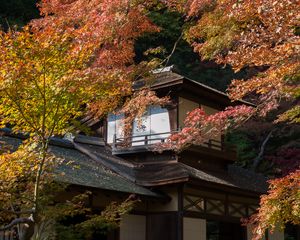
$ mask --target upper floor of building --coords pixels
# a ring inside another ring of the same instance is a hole
[[[234,147],[226,145],[224,141],[224,136],[216,136],[199,146],[191,146],[183,152],[179,154],[168,152],[159,156],[153,152],[153,146],[166,141],[171,134],[181,130],[184,126],[184,121],[188,113],[197,108],[202,108],[208,115],[216,113],[231,105],[241,103],[233,103],[225,93],[217,90],[193,80],[187,78],[175,72],[169,67],[157,71],[154,75],[155,78],[150,87],[160,97],[169,96],[170,100],[169,104],[165,106],[150,106],[142,118],[133,120],[131,134],[124,136],[124,128],[123,119],[125,118],[124,114],[118,114],[110,113],[105,119],[100,122],[94,122],[90,123],[91,128],[96,132],[96,135],[102,137],[106,145],[110,147],[113,155],[117,155],[123,158],[134,159],[139,162],[142,161],[155,161],[159,159],[171,159],[184,162],[196,168],[199,164],[203,167],[214,168],[218,167],[222,168],[235,160],[236,155]],[[135,83],[135,88],[140,88],[145,84],[143,79]]]

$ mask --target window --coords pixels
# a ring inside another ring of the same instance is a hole
[[[134,146],[138,145],[151,144],[157,143],[164,139],[168,137],[171,130],[170,126],[169,113],[167,109],[159,106],[150,106],[145,116],[141,120],[141,124],[139,127],[137,119],[133,122],[133,131],[132,135],[134,141],[139,141],[132,144]]]
[[[107,143],[113,143],[114,138],[115,134],[117,139],[118,138],[124,137],[123,131],[124,129],[123,124],[124,114],[114,115],[116,114],[108,114],[107,121]]]
[[[132,128],[132,142],[133,140],[132,146],[136,146],[148,144],[152,144],[160,142],[169,136],[171,131],[169,116],[168,110],[159,106],[151,106],[145,114],[140,120],[140,125],[138,120],[134,120]],[[116,138],[124,138],[124,132],[123,134],[124,129],[123,122],[124,116],[122,113],[121,115],[109,114],[107,120],[108,124],[107,125],[107,143],[113,143],[114,135],[116,135]]]

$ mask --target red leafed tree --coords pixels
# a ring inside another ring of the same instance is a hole
[[[78,82],[78,86],[86,88],[87,94],[93,93],[94,100],[88,106],[89,110],[97,117],[115,109],[120,103],[123,97],[132,94],[132,82],[136,76],[147,72],[147,64],[143,63],[135,65],[133,60],[135,55],[134,50],[134,43],[137,38],[148,32],[152,32],[160,30],[146,17],[147,10],[146,5],[142,5],[142,1],[118,0],[94,0],[90,1],[80,0],[43,0],[40,4],[40,10],[43,16],[41,19],[35,20],[30,25],[43,31],[70,32],[74,35],[74,38],[77,43],[76,51],[80,52],[82,48],[89,48],[92,53],[92,56],[89,67],[82,71],[75,73],[82,75],[82,81]]]
[[[199,108],[194,110],[189,113],[184,122],[184,127],[179,133],[173,134],[169,137],[168,141],[160,146],[158,150],[162,148],[171,149],[178,151],[181,151],[191,145],[200,145],[209,140],[214,138],[219,135],[225,133],[228,129],[232,129],[241,124],[251,116],[254,112],[254,108],[248,106],[243,105],[235,107],[228,107],[224,110],[212,115],[207,115],[203,109]]]
[[[184,36],[191,44],[203,59],[215,59],[218,63],[229,64],[237,71],[246,68],[250,74],[247,80],[234,80],[229,90],[231,97],[235,100],[245,97],[255,101],[261,114],[265,114],[279,105],[282,99],[291,102],[291,107],[277,119],[299,122],[300,107],[296,104],[300,94],[299,85],[299,37],[297,33],[299,22],[298,14],[299,10],[299,0],[247,0],[243,1],[229,0],[171,0],[161,2],[170,8],[174,8],[186,14],[187,27]],[[83,53],[89,58],[85,65],[75,71],[65,75],[58,84],[60,88],[73,86],[69,91],[86,90],[86,98],[91,100],[86,102],[87,108],[96,116],[100,116],[109,111],[116,109],[120,104],[125,96],[132,94],[132,82],[136,76],[147,72],[148,67],[153,67],[143,63],[138,65],[134,64],[134,41],[147,32],[159,31],[146,16],[151,4],[158,1],[106,0],[42,0],[40,4],[42,18],[29,23],[31,28],[41,42],[46,42],[42,38],[51,38],[52,34],[69,36],[72,46],[69,53],[79,56]],[[253,112],[252,107],[238,106],[213,115],[208,116],[200,109],[195,110],[188,116],[185,127],[181,133],[171,136],[170,141],[171,147],[180,149],[189,145],[194,137],[200,145],[206,138],[210,138],[247,119]],[[258,229],[264,230],[268,226],[275,227],[263,213],[256,216],[258,224]],[[154,103],[163,103],[150,94],[140,94],[136,94],[137,100],[130,101],[136,106],[136,101],[150,100]],[[287,176],[283,181],[289,178],[293,185],[290,189],[299,186],[299,181],[293,181],[298,172]],[[142,115],[139,110],[133,109],[134,114]],[[266,201],[262,201],[261,209],[264,209]],[[280,188],[275,183],[273,192]],[[296,202],[299,206],[299,196]],[[125,110],[131,107],[126,105]],[[257,237],[263,231],[259,231]]]
[[[218,63],[229,64],[237,71],[246,68],[252,73],[247,80],[234,80],[229,90],[230,95],[234,100],[246,97],[251,98],[258,104],[259,108],[263,114],[277,107],[283,99],[295,101],[287,111],[278,118],[281,120],[288,120],[292,122],[299,122],[299,107],[295,98],[299,97],[299,47],[300,40],[298,32],[299,26],[299,19],[297,15],[299,11],[299,0],[294,0],[290,1],[286,0],[280,1],[273,0],[265,1],[261,0],[249,1],[251,0],[237,2],[232,0],[216,1],[192,0],[194,1],[180,1],[179,8],[184,4],[184,8],[187,12],[188,17],[195,24],[186,31],[187,38],[194,47],[195,51],[199,53],[203,59],[216,59]]]
[[[300,117],[299,98],[300,94],[299,75],[300,64],[299,57],[300,50],[299,23],[300,0],[284,0],[280,1],[274,0],[247,0],[243,1],[227,0],[186,0],[182,1],[170,0],[169,6],[184,13],[190,25],[187,29],[185,34],[186,38],[203,59],[213,59],[222,64],[229,64],[236,72],[242,69],[248,72],[247,78],[243,80],[234,80],[229,88],[230,97],[234,100],[245,98],[257,104],[258,113],[262,116],[277,108],[284,102],[288,102],[289,106],[284,112],[277,116],[276,122],[300,123]],[[299,179],[299,170],[281,179],[271,181],[269,194],[262,197],[258,214],[252,217],[252,222],[257,224],[254,230],[254,239],[260,239],[267,228],[274,229],[277,223],[282,227],[284,223],[290,222],[298,224],[300,220],[299,211],[300,202],[299,193],[300,186]]]
[[[229,64],[237,71],[245,68],[249,73],[246,80],[234,80],[229,89],[229,94],[233,100],[244,98],[254,101],[257,105],[258,114],[263,115],[278,107],[283,100],[290,102],[290,107],[284,113],[279,116],[277,121],[286,121],[299,123],[299,117],[300,109],[297,103],[300,94],[299,83],[299,16],[299,0],[247,0],[243,1],[227,0],[171,0],[161,2],[184,13],[188,23],[184,36],[190,43],[203,59],[215,59],[218,63]],[[90,81],[83,81],[78,84],[86,84],[86,88],[96,87],[107,88],[107,92],[99,96],[95,95],[96,101],[89,105],[90,109],[98,115],[117,106],[123,96],[131,92],[131,82],[134,76],[134,70],[139,68],[133,62],[134,50],[133,52],[134,40],[145,32],[158,30],[145,16],[145,11],[154,1],[143,2],[126,0],[94,0],[87,2],[83,0],[49,0],[42,1],[41,8],[44,18],[33,23],[33,26],[43,29],[55,29],[55,31],[70,31],[76,35],[79,51],[81,46],[90,44],[94,57],[90,69],[81,73]],[[172,147],[182,148],[191,143],[192,137],[197,137],[199,145],[206,137],[210,137],[217,132],[223,132],[237,123],[244,121],[254,112],[250,107],[235,107],[211,116],[206,116],[202,110],[198,109],[190,113],[186,122],[186,126],[181,133],[171,136],[170,140]],[[274,227],[262,213],[257,219],[259,228],[263,230],[268,226]],[[294,174],[289,174],[287,178],[293,179]],[[262,201],[261,209],[263,209],[266,201]],[[298,186],[297,180],[293,186]],[[258,236],[263,231],[257,231]]]
[[[285,176],[295,170],[300,168],[300,149],[295,147],[284,147],[280,149],[275,153],[276,154],[270,156],[266,156],[266,159],[274,163],[281,168],[280,169],[281,174]]]
[[[299,46],[299,37],[297,33],[298,25],[297,15],[299,8],[299,0],[287,1],[264,0],[246,1],[223,0],[218,1],[210,0],[187,0],[181,1],[171,0],[167,2],[168,7],[178,10],[186,15],[187,25],[184,36],[204,60],[215,60],[221,64],[229,64],[236,72],[242,69],[248,72],[247,80],[233,80],[228,90],[232,100],[246,98],[257,105],[257,112],[262,116],[275,109],[284,101],[289,101],[289,107],[277,117],[277,121],[287,121],[295,123],[299,122],[299,108],[298,104],[299,90]],[[195,136],[200,136],[199,132],[189,131],[194,137],[189,138],[183,133],[174,136],[178,141],[177,148],[183,142],[187,143],[188,139],[192,140]],[[201,125],[205,126],[205,120]],[[201,136],[205,135],[202,130]]]

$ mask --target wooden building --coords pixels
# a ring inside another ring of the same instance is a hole
[[[238,167],[233,165],[236,159],[236,154],[234,149],[224,145],[222,135],[200,146],[193,146],[178,154],[171,151],[166,151],[160,154],[152,151],[152,146],[157,143],[162,142],[173,132],[183,126],[183,120],[188,112],[200,106],[209,114],[219,111],[232,104],[226,94],[180,75],[167,68],[158,72],[152,86],[159,96],[169,95],[173,102],[164,108],[158,106],[150,107],[142,120],[142,128],[134,122],[130,144],[124,148],[122,130],[122,115],[109,114],[106,120],[101,122],[86,119],[86,124],[90,126],[95,132],[94,136],[77,135],[73,140],[52,138],[51,151],[58,156],[72,161],[80,167],[75,170],[69,165],[61,166],[64,176],[57,180],[71,183],[78,191],[89,188],[93,193],[90,203],[94,208],[103,208],[112,200],[124,197],[131,193],[137,194],[142,201],[133,212],[122,219],[119,230],[109,234],[107,239],[114,240],[245,240],[251,238],[251,229],[241,226],[240,219],[249,216],[256,211],[259,201],[259,196],[267,190],[266,180],[263,176]],[[284,240],[282,232],[266,233],[266,239],[273,240]],[[20,140],[7,131],[5,136],[0,137],[14,144],[19,144]],[[143,81],[139,81],[135,87],[143,86]]]

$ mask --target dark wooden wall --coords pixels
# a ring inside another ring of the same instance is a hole
[[[177,214],[176,212],[172,213],[165,213],[149,214],[147,217],[146,236],[146,240],[179,240],[177,231],[178,221]]]

